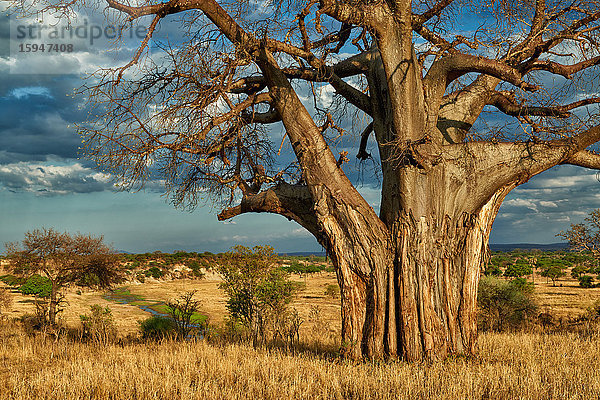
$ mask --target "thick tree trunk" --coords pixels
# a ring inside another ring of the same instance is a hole
[[[400,214],[391,226],[392,238],[367,235],[364,228],[349,232],[337,232],[330,250],[337,272],[342,295],[342,333],[344,354],[353,358],[400,358],[411,361],[427,359],[442,359],[451,354],[470,354],[474,352],[477,335],[476,300],[480,270],[485,260],[491,226],[500,205],[509,188],[505,188],[492,197],[481,209],[474,213],[463,213],[454,219],[448,214],[415,217],[410,211]],[[370,255],[363,251],[366,245],[372,245]],[[336,214],[345,212],[338,208]]]

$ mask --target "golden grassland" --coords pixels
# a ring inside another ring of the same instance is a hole
[[[597,399],[600,394],[600,338],[595,335],[585,338],[570,334],[484,334],[480,336],[478,355],[472,358],[458,358],[427,364],[352,362],[321,357],[311,352],[292,354],[279,350],[254,349],[250,346],[232,344],[219,346],[202,342],[169,342],[98,346],[61,339],[55,342],[47,336],[27,336],[20,330],[5,323],[0,339],[0,398],[5,399],[234,399]]]
[[[147,300],[163,301],[176,298],[186,291],[197,290],[195,297],[201,301],[201,312],[209,317],[211,324],[220,325],[227,314],[225,293],[218,287],[221,281],[216,273],[207,273],[205,279],[192,279],[158,280],[147,278],[143,284],[136,282],[125,285],[131,294],[138,295]],[[309,317],[312,307],[319,307],[321,320],[333,333],[341,331],[340,318],[340,300],[325,295],[326,285],[337,284],[334,273],[322,272],[306,278],[294,274],[291,279],[303,285],[290,307],[296,308],[304,322],[301,327],[301,332],[312,332],[314,322]],[[97,304],[110,307],[120,334],[124,336],[138,332],[138,322],[152,315],[133,305],[115,303],[102,298],[102,292],[70,288],[65,291],[66,308],[59,315],[62,323],[67,326],[76,327],[80,322],[80,315],[89,313],[91,305]],[[11,319],[17,318],[26,313],[33,313],[35,309],[32,298],[13,291],[13,306],[8,314]]]
[[[258,349],[242,344],[217,344],[204,341],[165,342],[159,343],[133,341],[104,345],[80,342],[65,336],[58,339],[40,334],[28,336],[13,319],[34,309],[30,298],[13,293],[13,306],[8,318],[0,323],[0,399],[269,399],[600,399],[600,336],[597,329],[585,334],[525,332],[505,334],[484,333],[480,335],[477,355],[471,358],[457,357],[441,362],[417,364],[345,361],[320,348],[336,348],[339,335],[339,300],[325,295],[326,286],[335,283],[335,275],[322,272],[306,278],[296,276],[292,279],[305,284],[292,305],[298,310],[304,322],[301,327],[302,351],[287,351],[283,349]],[[198,290],[197,297],[203,301],[201,311],[209,316],[211,323],[220,324],[226,314],[225,298],[216,275],[208,274],[205,280],[184,279],[168,281],[146,280],[145,284],[128,284],[129,291],[146,299],[165,300],[173,298],[188,290]],[[562,279],[555,288],[543,278],[535,277],[536,291],[541,309],[564,318],[579,315],[600,297],[600,289],[581,289],[574,280]],[[79,315],[88,313],[90,304],[109,305],[121,336],[137,333],[138,321],[150,315],[133,305],[119,304],[105,300],[99,292],[69,290],[66,297],[68,305],[62,315],[62,323],[71,327],[79,326]],[[316,336],[315,305],[320,311],[320,331]]]

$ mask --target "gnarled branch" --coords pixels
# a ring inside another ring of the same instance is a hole
[[[303,185],[295,185],[281,182],[270,188],[253,195],[244,196],[239,205],[222,211],[218,216],[219,221],[223,221],[245,213],[255,212],[258,213],[264,212],[278,214],[295,221],[305,228],[321,242],[323,243],[324,237],[319,229],[311,195],[307,186]]]

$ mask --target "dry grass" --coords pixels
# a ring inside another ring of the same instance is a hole
[[[583,337],[572,333],[548,334],[537,333],[487,334],[480,335],[478,355],[472,358],[454,358],[443,362],[427,364],[387,363],[355,363],[325,356],[315,352],[315,339],[330,341],[339,337],[339,300],[325,296],[326,286],[335,282],[334,274],[323,273],[306,279],[295,276],[293,280],[306,283],[293,304],[304,320],[300,333],[308,351],[292,354],[277,350],[254,349],[241,344],[217,345],[204,342],[177,342],[117,344],[100,347],[63,338],[55,342],[50,337],[25,335],[18,325],[5,321],[0,326],[0,399],[174,399],[346,399],[600,399],[600,335]],[[188,290],[198,290],[198,298],[202,300],[202,312],[208,314],[213,324],[221,322],[226,313],[225,299],[216,276],[210,275],[204,280],[155,281],[149,278],[144,284],[129,284],[129,291],[150,300],[168,300]],[[571,280],[560,281],[563,286],[552,287],[536,277],[536,291],[543,310],[570,317],[581,313],[600,297],[600,289],[581,289]],[[63,315],[63,323],[72,326],[79,326],[79,315],[88,313],[90,304],[110,305],[121,336],[137,331],[137,321],[150,315],[134,306],[115,304],[103,299],[100,292],[66,293],[69,304]],[[13,293],[13,317],[34,310],[28,297]],[[316,336],[317,321],[309,313],[316,305],[320,311],[321,329]]]
[[[552,286],[552,283],[546,283],[545,278],[540,277],[536,277],[535,292],[542,311],[549,312],[559,317],[567,318],[571,318],[582,313],[600,299],[600,288],[581,288],[577,280],[564,278],[557,282],[557,286]]]
[[[148,343],[96,347],[63,339],[55,342],[41,336],[27,337],[15,327],[5,326],[0,336],[0,399],[170,399],[376,399],[596,399],[600,391],[600,337],[581,338],[571,334],[553,335],[531,334],[485,334],[480,337],[478,356],[471,359],[457,358],[433,364],[381,363],[353,363],[337,359],[328,360],[310,353],[290,355],[280,351],[257,350],[243,345],[214,346],[204,342],[178,342]]]
[[[221,324],[227,314],[225,294],[219,287],[221,280],[215,273],[207,273],[205,279],[200,280],[196,279],[158,280],[147,278],[144,284],[136,283],[130,283],[126,285],[131,293],[149,300],[163,301],[176,298],[186,291],[197,290],[196,298],[202,301],[201,312],[209,316],[210,322],[217,325]],[[336,283],[335,274],[323,272],[305,279],[297,275],[292,275],[291,279],[299,283],[303,284],[291,306],[297,309],[304,322],[301,327],[302,332],[307,333],[313,330],[315,321],[310,318],[311,307],[318,307],[322,321],[327,327],[331,335],[339,334],[341,329],[340,320],[340,298],[334,299],[325,295],[327,285]],[[112,302],[102,298],[102,292],[69,288],[65,291],[67,304],[64,310],[59,316],[62,324],[72,327],[77,327],[80,323],[80,315],[89,313],[90,306],[94,304],[110,307],[120,334],[124,336],[137,333],[139,321],[149,317],[150,313],[143,311],[136,306]],[[32,296],[25,296],[13,290],[11,311],[7,315],[12,319],[17,318],[26,313],[34,313],[35,309]],[[1,281],[0,287],[5,286]]]

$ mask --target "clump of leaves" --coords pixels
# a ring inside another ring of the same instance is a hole
[[[483,276],[480,281],[478,291],[478,295],[479,317],[478,322],[480,329],[484,330],[501,331],[520,328],[537,312],[537,306],[534,299],[533,288],[533,284],[520,277],[511,281],[507,281],[491,276]]]
[[[50,280],[46,277],[36,274],[31,276],[26,280],[24,284],[20,286],[19,290],[22,294],[29,295],[33,295],[39,297],[45,298],[50,296],[52,291],[52,284]]]
[[[160,340],[174,337],[176,334],[176,326],[174,320],[168,317],[158,316],[153,316],[138,322],[143,339]]]
[[[224,255],[218,270],[223,278],[221,286],[225,291],[228,297],[227,308],[232,318],[238,321],[249,330],[254,342],[264,342],[269,334],[276,336],[280,330],[277,326],[278,322],[286,320],[287,307],[292,299],[294,291],[294,285],[289,279],[288,274],[279,267],[279,260],[272,247],[266,246],[256,246],[252,249],[242,246],[235,246],[232,251]]]
[[[92,341],[92,342],[105,345],[114,341],[117,336],[117,330],[111,310],[108,306],[105,307],[95,304],[90,306],[91,313],[86,315],[80,315],[80,319],[82,324],[82,338]]]

